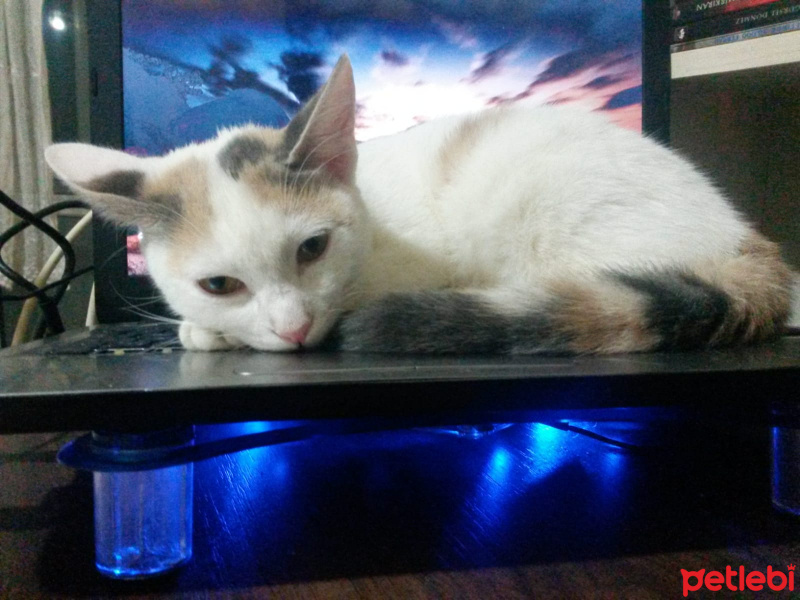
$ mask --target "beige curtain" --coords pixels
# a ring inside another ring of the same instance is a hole
[[[43,152],[51,138],[49,98],[47,88],[47,73],[42,37],[42,0],[0,0],[0,187],[6,194],[29,210],[34,211],[52,203],[52,180],[43,158]],[[3,250],[3,258],[17,271],[31,280],[38,272],[54,245],[42,235],[29,228],[25,234],[19,236]],[[16,222],[16,218],[0,206],[0,232]],[[0,281],[5,286],[8,281]]]

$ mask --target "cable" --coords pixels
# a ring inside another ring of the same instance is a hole
[[[56,242],[63,249],[67,265],[66,269],[71,273],[74,269],[74,252],[70,245],[58,231],[41,219],[66,208],[87,208],[86,204],[81,201],[64,201],[55,203],[35,213],[31,213],[15,202],[0,189],[0,203],[22,220],[0,235],[0,250],[9,240],[29,226],[34,225]],[[19,286],[24,288],[33,293],[37,291],[34,285],[16,272],[0,258],[0,272]]]
[[[635,452],[645,450],[647,447],[614,439],[591,431],[587,429],[575,426],[567,422],[551,421],[537,421],[543,424],[562,431],[572,432],[609,445],[622,449]]]
[[[98,324],[96,308],[95,291],[95,286],[93,282],[93,284],[90,293],[87,310],[85,325],[87,327],[93,327]]]
[[[69,277],[63,277],[56,281],[41,287],[33,292],[25,294],[17,294],[13,295],[9,294],[5,294],[2,296],[4,300],[13,301],[22,301],[36,296],[40,292],[45,292],[50,290],[67,284],[74,279],[91,271],[94,270],[94,266],[88,266],[73,272]]]
[[[57,202],[33,214],[14,201],[0,189],[0,203],[22,220],[0,234],[0,273],[8,278],[14,284],[27,292],[23,294],[3,294],[3,300],[25,300],[36,296],[43,314],[46,327],[51,333],[59,333],[65,331],[57,306],[72,279],[92,269],[92,266],[75,273],[75,254],[69,241],[54,228],[42,219],[63,209],[79,207],[88,208],[84,202],[77,200]],[[65,260],[64,277],[44,287],[38,287],[11,268],[2,258],[2,248],[13,237],[31,225],[35,226],[58,244]],[[54,293],[52,297],[45,292],[52,289]]]
[[[39,303],[39,298],[35,296],[26,300],[22,307],[12,339],[11,345],[14,346],[28,341],[28,324],[33,313]],[[46,283],[53,271],[64,255],[65,254],[60,247],[53,251],[42,269],[34,280],[34,285],[41,290],[43,285]],[[92,216],[92,212],[88,211],[68,233],[64,236],[67,242],[72,242],[86,227],[91,222]]]

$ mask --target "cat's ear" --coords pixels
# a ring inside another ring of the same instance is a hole
[[[153,159],[141,158],[116,150],[78,143],[62,143],[52,145],[45,150],[45,159],[55,174],[105,218],[119,224],[147,225],[155,216],[150,204],[142,196],[142,188]]]
[[[324,171],[335,180],[346,185],[353,185],[357,156],[357,152],[354,134],[355,118],[355,88],[351,64],[347,56],[343,55],[337,63],[328,81],[309,101],[284,130],[284,148],[287,166],[294,169]]]

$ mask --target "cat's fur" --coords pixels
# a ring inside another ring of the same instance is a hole
[[[49,147],[46,157],[55,172],[112,222],[138,225],[143,231],[143,250],[153,278],[174,311],[184,319],[180,334],[186,348],[208,350],[244,345],[278,351],[321,345],[325,340],[346,350],[442,353],[477,352],[508,353],[604,353],[709,347],[757,341],[774,335],[786,320],[790,305],[791,276],[775,245],[756,233],[704,176],[672,151],[596,116],[564,108],[497,108],[476,115],[429,122],[399,134],[356,145],[354,139],[355,105],[352,70],[345,56],[326,84],[284,131],[249,126],[219,133],[218,138],[155,158],[140,158],[76,143]],[[210,295],[198,286],[199,279],[225,275],[243,281],[246,288],[224,296]],[[325,253],[309,263],[298,262],[298,246],[321,232],[331,233]]]

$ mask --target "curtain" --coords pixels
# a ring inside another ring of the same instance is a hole
[[[52,203],[52,178],[43,158],[43,153],[51,138],[50,109],[47,85],[47,71],[42,36],[42,0],[0,0],[0,189],[31,212]],[[28,279],[32,279],[41,268],[54,244],[30,227],[3,249],[3,257],[10,266]],[[16,222],[16,218],[0,206],[0,232]],[[0,281],[5,286],[8,281]]]

